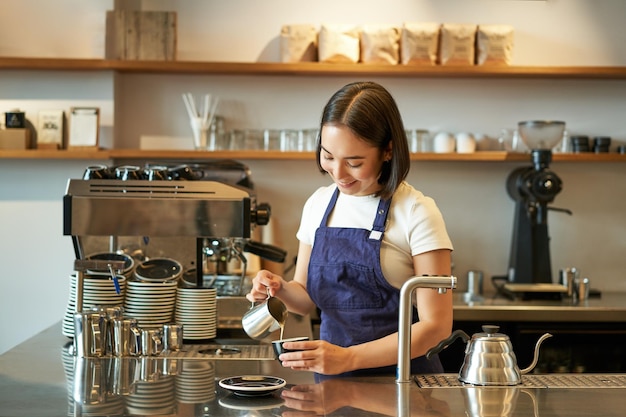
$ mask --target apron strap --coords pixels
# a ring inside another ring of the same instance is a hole
[[[339,190],[340,189],[336,188],[327,207],[324,215],[321,221],[320,226],[321,227],[326,227],[328,223],[328,219],[333,210],[339,195]]]
[[[385,200],[381,199],[378,206],[377,211],[372,230],[369,236],[370,239],[381,240],[386,226],[386,221],[388,213],[390,207],[391,199]]]
[[[376,240],[381,240],[385,230],[388,213],[391,203],[391,199],[386,200],[380,199],[373,225],[369,238]],[[340,189],[336,188],[330,200],[320,224],[320,227],[325,227],[328,223],[329,217],[338,199]]]

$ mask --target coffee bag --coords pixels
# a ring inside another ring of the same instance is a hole
[[[439,60],[440,65],[473,65],[475,57],[475,44],[477,25],[473,24],[449,24],[444,23],[441,27],[441,34]]]
[[[384,64],[398,64],[399,60],[399,39],[400,37],[398,28],[390,25],[365,25],[361,28],[360,37],[361,63]]]
[[[477,42],[476,65],[511,65],[513,48],[513,40],[514,28],[509,25],[479,25],[477,32]]]
[[[437,59],[440,31],[440,24],[427,22],[423,23],[412,23],[404,23],[401,32],[400,46],[401,50],[401,64],[437,65]]]
[[[292,62],[315,62],[318,58],[318,34],[315,26],[308,24],[294,24],[290,25],[284,25],[281,29],[280,40],[281,62],[289,63]]]
[[[319,62],[342,63],[355,63],[359,62],[360,54],[360,30],[358,26],[346,24],[333,24],[335,25],[322,24],[319,35]]]

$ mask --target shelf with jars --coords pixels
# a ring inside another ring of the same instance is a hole
[[[71,58],[38,58],[0,57],[0,70],[57,71],[106,71],[145,74],[157,73],[182,74],[206,74],[280,76],[341,76],[346,75],[418,78],[524,78],[547,79],[551,78],[598,79],[626,79],[626,67],[537,67],[507,66],[496,67],[480,66],[426,66],[359,64],[334,64],[314,62],[301,63],[245,62],[156,61],[137,61]],[[313,152],[245,151],[202,151],[119,149],[86,149],[57,150],[37,149],[16,150],[0,149],[0,159],[102,160],[151,159],[175,159],[198,160],[210,158],[226,158],[264,160],[305,160],[314,158]],[[529,156],[523,153],[499,151],[480,151],[472,153],[416,153],[411,155],[411,159],[417,161],[475,161],[480,162],[527,161]],[[583,153],[579,154],[554,154],[553,161],[584,162],[626,162],[626,155],[614,153],[606,154]]]
[[[161,160],[170,159],[193,160],[220,159],[276,160],[311,160],[315,158],[314,152],[249,151],[221,151],[165,150],[106,149],[96,150],[43,150],[29,149],[27,150],[0,150],[0,159],[17,159],[76,160],[129,160],[144,159]],[[524,162],[529,160],[531,154],[519,152],[493,151],[480,151],[471,153],[411,153],[411,161],[466,162]],[[553,162],[626,162],[626,154],[610,153],[554,153]]]

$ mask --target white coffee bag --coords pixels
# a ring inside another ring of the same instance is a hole
[[[456,24],[444,23],[441,27],[441,34],[439,60],[440,65],[473,65],[475,57],[475,45],[477,25],[473,24]]]
[[[440,31],[440,24],[428,22],[420,23],[419,22],[413,23],[409,22],[403,24],[400,41],[401,59],[401,64],[436,65],[438,51]]]
[[[308,24],[293,24],[282,26],[281,30],[280,39],[281,62],[289,63],[292,62],[306,62],[317,61],[318,57],[318,34],[315,26]]]
[[[338,24],[330,25],[324,23],[321,27],[319,35],[319,62],[342,63],[358,63],[360,56],[360,30],[358,26],[345,24],[344,25]]]
[[[390,25],[365,25],[361,27],[360,37],[361,63],[384,64],[398,64],[399,60],[399,29]]]
[[[514,39],[514,28],[509,25],[478,25],[477,38],[476,65],[511,65]]]

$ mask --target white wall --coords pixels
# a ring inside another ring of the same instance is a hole
[[[244,61],[278,61],[278,34],[282,23],[400,23],[408,21],[507,23],[516,27],[514,65],[626,66],[626,47],[621,30],[626,4],[619,0],[571,0],[565,1],[475,0],[315,1],[275,0],[260,2],[250,0],[212,1],[142,1],[144,9],[177,10],[179,60]],[[24,108],[32,121],[41,108],[68,108],[75,103],[103,108],[103,144],[137,148],[140,134],[189,136],[186,116],[180,97],[180,92],[213,93],[222,97],[221,111],[230,127],[309,127],[317,124],[322,106],[331,93],[354,77],[265,77],[243,76],[120,75],[114,92],[114,74],[97,73],[1,71],[0,76],[0,113],[14,107]],[[0,353],[63,318],[73,255],[69,237],[62,236],[61,200],[68,177],[79,177],[87,164],[107,161],[0,160],[0,323]],[[608,136],[625,143],[626,81],[574,80],[533,80],[421,79],[382,77],[376,80],[388,87],[396,97],[408,127],[479,132],[494,136],[504,127],[514,127],[519,119],[565,119],[570,132]],[[626,163],[559,163],[551,165],[564,182],[564,191],[557,196],[554,206],[572,209],[574,216],[550,213],[553,269],[574,264],[590,277],[595,288],[626,291],[626,283],[621,278],[625,266]],[[483,269],[488,277],[506,272],[513,216],[513,203],[505,192],[506,177],[518,164],[413,162],[410,182],[436,199],[445,216],[455,247],[455,273],[462,279],[468,269]],[[104,16],[113,1],[58,0],[52,3],[29,0],[4,0],[0,28],[0,55],[11,56],[102,58],[104,49]],[[328,181],[317,172],[313,161],[244,161],[251,166],[260,199],[271,203],[275,220],[281,225],[283,244],[293,257],[298,246],[294,236],[302,204],[312,190]],[[124,136],[112,137],[113,125]]]

